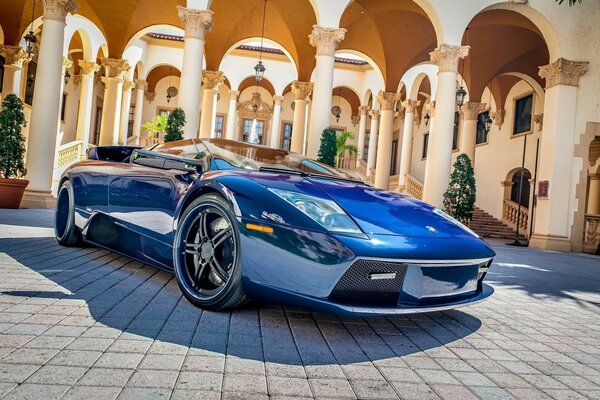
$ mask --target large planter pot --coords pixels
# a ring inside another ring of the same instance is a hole
[[[0,178],[0,208],[9,208],[14,209],[19,208],[20,203],[25,189],[29,183],[29,180],[19,179],[6,179]]]

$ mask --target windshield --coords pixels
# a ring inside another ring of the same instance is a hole
[[[318,175],[323,175],[345,179],[350,179],[347,175],[331,167],[298,154],[289,152],[281,149],[276,149],[265,146],[257,145],[222,139],[204,139],[203,142],[206,146],[212,157],[220,159],[238,168],[254,170],[267,169],[279,169]]]

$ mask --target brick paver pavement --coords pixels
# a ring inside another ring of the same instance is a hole
[[[454,399],[600,399],[600,257],[495,246],[498,256],[487,280],[497,291],[487,302],[454,311],[389,318],[346,318],[265,304],[233,312],[218,313],[198,310],[183,299],[172,275],[98,248],[61,248],[52,237],[52,211],[40,210],[0,211],[0,396],[9,399],[147,399],[353,398]]]

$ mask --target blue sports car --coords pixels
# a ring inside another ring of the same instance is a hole
[[[439,209],[407,196],[376,189],[325,165],[288,151],[222,139],[190,139],[157,145],[143,149],[123,146],[95,147],[88,152],[88,159],[72,165],[60,179],[55,218],[55,237],[62,246],[74,246],[84,242],[107,248],[173,273],[185,297],[197,307],[214,310],[234,308],[253,298],[346,315],[388,315],[448,309],[470,304],[488,297],[493,291],[483,280],[495,254],[482,239]]]

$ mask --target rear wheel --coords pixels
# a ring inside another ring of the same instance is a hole
[[[57,241],[60,245],[70,247],[80,245],[82,242],[81,234],[74,221],[74,195],[72,186],[70,181],[66,180],[61,186],[58,192],[55,214],[55,236]]]
[[[247,298],[243,291],[241,281],[241,266],[239,230],[236,219],[227,201],[215,194],[209,194],[200,197],[191,203],[182,216],[176,233],[174,247],[174,268],[177,281],[184,295],[190,302],[199,307],[212,310],[219,310],[233,308],[246,302]]]

